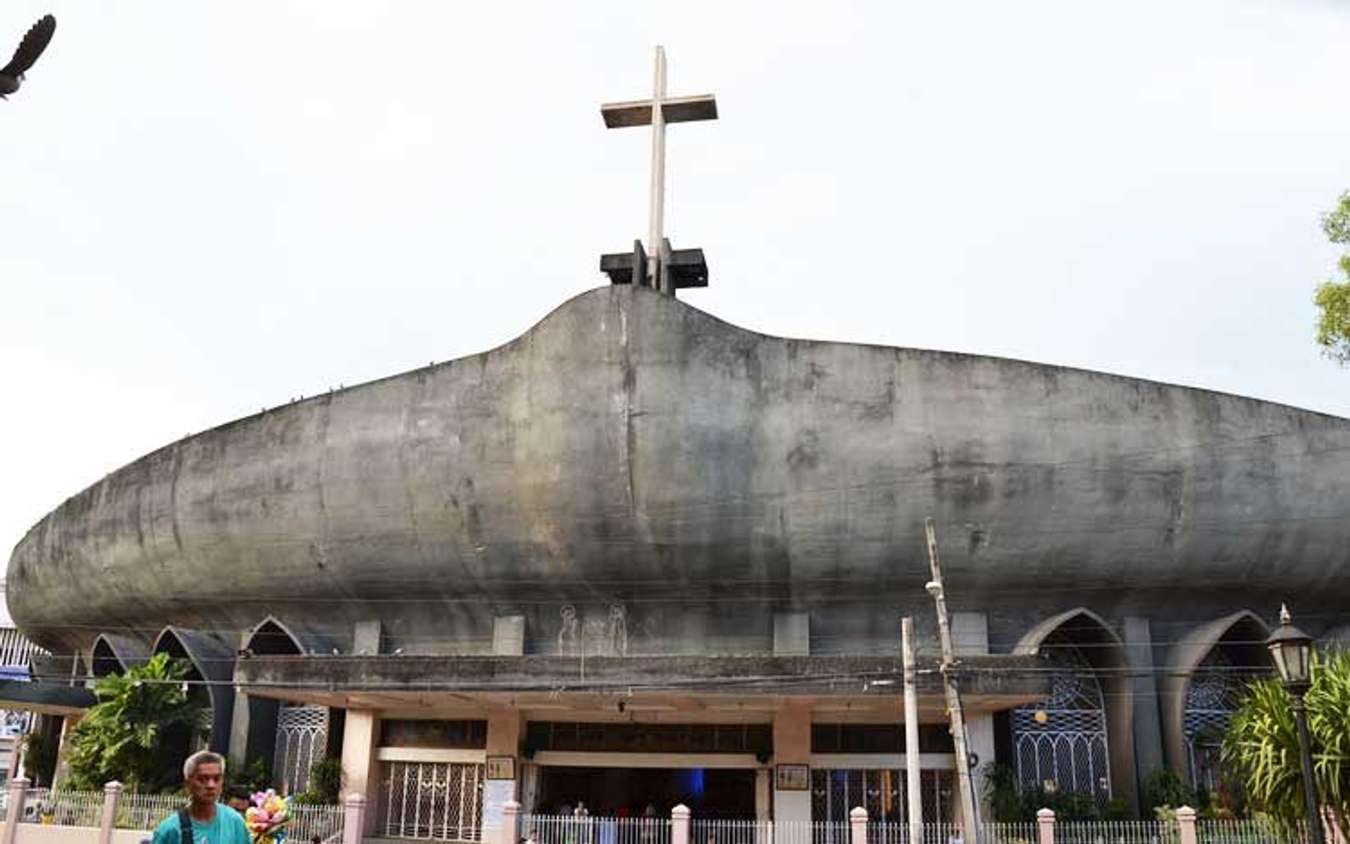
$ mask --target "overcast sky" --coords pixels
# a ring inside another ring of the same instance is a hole
[[[602,283],[596,257],[646,234],[648,135],[644,129],[604,130],[599,102],[649,96],[653,44],[668,48],[671,94],[717,93],[720,121],[671,127],[667,230],[676,247],[705,248],[713,286],[681,297],[730,322],[771,334],[956,350],[1071,365],[1244,394],[1348,416],[1350,373],[1319,357],[1312,341],[1314,283],[1331,275],[1336,255],[1317,223],[1350,179],[1350,1],[1051,2],[663,3],[122,2],[7,0],[0,6],[0,52],[48,9],[60,20],[54,43],[0,114],[0,542],[8,550],[40,516],[111,470],[179,437],[305,395],[480,351],[512,339],[568,297]]]

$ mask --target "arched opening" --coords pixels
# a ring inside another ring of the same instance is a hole
[[[1100,616],[1082,607],[1048,618],[1025,635],[1016,648],[1017,653],[1042,655],[1051,674],[1051,694],[1046,700],[1012,710],[1010,721],[1015,769],[1023,788],[1046,788],[1090,797],[1100,806],[1115,796],[1133,807],[1136,803],[1132,725],[1132,712],[1129,705],[1125,649],[1121,639]]]
[[[144,640],[114,633],[101,633],[95,641],[90,653],[90,675],[96,679],[115,674],[123,673],[132,666],[144,662],[148,655],[148,647]]]
[[[171,627],[165,628],[156,639],[151,649],[151,654],[166,653],[172,658],[188,660],[189,666],[187,678],[189,698],[207,708],[210,714],[206,746],[215,752],[224,753],[228,748],[234,696],[232,682],[234,653],[213,635]],[[180,735],[166,735],[166,747],[174,753],[183,752],[180,756],[172,757],[180,760],[197,747],[187,730],[183,730]]]
[[[266,761],[271,772],[274,786],[283,793],[297,793],[308,788],[311,768],[326,755],[329,729],[329,711],[327,707],[286,702],[250,695],[248,699],[249,722],[245,756],[246,762],[261,758]],[[302,655],[304,650],[298,637],[274,617],[270,616],[251,631],[244,643],[244,656],[271,656]]]
[[[100,636],[94,645],[92,652],[92,676],[97,679],[114,674],[124,673],[127,667],[118,659],[111,646],[104,637]]]
[[[1268,625],[1252,612],[1243,610],[1195,629],[1173,646],[1167,660],[1167,673],[1161,684],[1168,765],[1197,789],[1216,794],[1222,799],[1231,790],[1219,763],[1219,752],[1223,737],[1240,702],[1243,688],[1248,679],[1270,672],[1269,661],[1264,642],[1269,633]]]

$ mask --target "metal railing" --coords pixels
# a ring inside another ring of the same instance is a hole
[[[114,826],[121,829],[154,830],[159,823],[188,803],[186,796],[181,794],[154,794],[124,793],[120,796]]]
[[[1174,844],[1180,839],[1177,824],[1152,820],[1148,821],[1073,821],[1055,822],[1054,833],[1056,844]]]
[[[104,792],[38,789],[29,789],[25,795],[22,822],[74,827],[100,827],[106,796]],[[115,829],[152,830],[162,821],[186,805],[187,799],[183,794],[154,794],[124,793],[119,796],[114,821]],[[308,843],[317,837],[325,843],[341,839],[345,817],[344,809],[338,805],[306,804],[291,806],[291,819],[287,826],[288,835],[297,841]],[[0,808],[7,809],[7,792]]]
[[[526,815],[521,820],[521,835],[528,841],[532,840],[538,844],[671,844],[671,821],[667,818],[644,817],[634,818],[561,816],[555,815]]]
[[[288,825],[288,837],[301,844],[307,844],[317,837],[325,842],[340,840],[343,831],[345,814],[343,808],[338,805],[313,804],[292,805],[291,810],[292,819]]]
[[[1281,831],[1272,825],[1253,819],[1201,819],[1196,821],[1196,835],[1198,844],[1281,844],[1298,840],[1298,834],[1292,835],[1287,831]]]

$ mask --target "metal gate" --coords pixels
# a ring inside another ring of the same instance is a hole
[[[483,764],[397,762],[385,762],[383,766],[382,797],[380,827],[385,837],[461,842],[478,842],[481,835]]]
[[[283,794],[295,794],[308,788],[311,770],[315,762],[323,758],[326,747],[329,712],[328,707],[311,705],[291,706],[282,705],[278,712],[273,774],[274,783]]]

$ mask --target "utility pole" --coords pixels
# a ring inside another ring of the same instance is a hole
[[[969,753],[964,720],[959,693],[953,671],[955,660],[945,599],[933,519],[929,516],[925,523],[926,539],[932,579],[924,587],[934,599],[942,653],[941,671],[950,719],[950,730],[953,736],[961,814],[961,823],[967,842],[978,842],[977,812],[969,761]]]
[[[909,841],[915,844],[923,840],[923,820],[922,811],[917,688],[915,663],[913,618],[906,616],[901,619],[902,637],[903,691],[904,710],[907,801],[907,812],[909,832]]]

